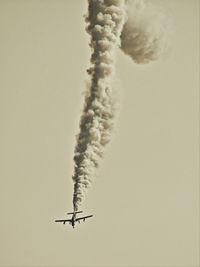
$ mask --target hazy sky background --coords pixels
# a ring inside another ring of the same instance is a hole
[[[152,0],[151,2],[161,4],[172,17],[174,34],[172,41],[172,51],[164,60],[143,66],[138,66],[120,51],[117,51],[116,78],[115,85],[121,96],[121,111],[115,130],[113,141],[109,147],[94,184],[88,195],[83,207],[85,214],[94,214],[93,218],[73,229],[69,226],[54,223],[55,219],[66,218],[66,213],[72,209],[73,184],[71,178],[73,170],[73,152],[83,100],[82,93],[85,87],[86,69],[89,65],[90,50],[88,45],[89,37],[85,32],[85,26],[83,15],[87,9],[87,0],[0,0],[0,101],[1,135],[0,152],[1,161],[0,176],[0,208],[1,212],[0,233],[0,266],[129,266],[140,267],[183,266],[188,267],[199,266],[199,231],[198,132],[199,42],[199,0]]]

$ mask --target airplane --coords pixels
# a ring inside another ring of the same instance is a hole
[[[76,218],[76,214],[78,213],[82,213],[84,211],[76,211],[72,212],[66,214],[71,215],[72,215],[72,218],[71,219],[67,219],[55,220],[55,222],[62,222],[64,225],[66,222],[70,222],[68,223],[71,224],[73,228],[75,227],[75,223],[78,222],[80,223],[81,220],[85,221],[86,218],[93,217],[93,215],[86,216],[82,217]]]

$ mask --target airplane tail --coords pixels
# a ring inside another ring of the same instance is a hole
[[[74,211],[76,212],[70,212],[66,214],[70,215],[80,213],[84,212],[82,211],[76,211],[78,212]]]

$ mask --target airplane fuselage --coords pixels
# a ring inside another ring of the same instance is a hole
[[[71,222],[73,229],[75,226],[76,218],[76,214],[74,213],[72,216]]]

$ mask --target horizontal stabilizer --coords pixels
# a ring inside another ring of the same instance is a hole
[[[82,211],[76,211],[78,212],[74,212],[66,213],[69,215],[80,213],[84,212]]]

